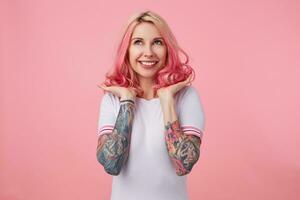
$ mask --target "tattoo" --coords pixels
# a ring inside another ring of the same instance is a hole
[[[97,158],[99,162],[103,165],[106,172],[112,175],[118,175],[120,172],[123,165],[128,160],[131,137],[132,126],[134,115],[134,111],[135,107],[133,102],[127,101],[125,103],[121,102],[119,111],[115,126],[112,133],[107,133],[100,136],[98,140],[97,153]]]
[[[177,175],[182,176],[187,174],[191,171],[194,164],[198,161],[200,154],[200,149],[201,141],[200,137],[192,135],[187,135],[182,133],[178,120],[175,121],[171,123],[169,121],[165,127],[165,136],[168,152],[175,167]]]

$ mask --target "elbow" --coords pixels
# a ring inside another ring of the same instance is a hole
[[[183,163],[181,160],[175,163],[175,167],[177,176],[184,176],[189,174],[192,170],[194,165],[195,165],[199,158],[199,156],[196,157],[192,160],[194,161],[184,162],[186,160],[183,160]]]
[[[97,151],[97,158],[98,162],[102,165],[106,173],[107,173],[113,176],[118,176],[120,174],[121,168],[117,163],[111,160],[109,160],[105,159],[105,157],[101,151]]]
[[[190,174],[190,173],[192,170],[192,168],[188,169],[183,169],[185,170],[180,169],[176,169],[176,172],[177,176],[184,176]]]
[[[175,166],[176,175],[179,176],[184,176],[190,173],[191,169],[190,167],[182,165],[184,164],[179,161],[177,161],[174,166]]]
[[[121,170],[120,170],[113,168],[106,168],[104,167],[106,173],[108,173],[110,175],[114,176],[118,176],[119,175]]]
[[[186,170],[182,170],[176,169],[176,172],[177,176],[183,176],[187,175],[192,171]]]

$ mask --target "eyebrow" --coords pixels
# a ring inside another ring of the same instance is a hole
[[[137,39],[142,39],[143,41],[143,38],[137,37],[133,38],[132,39],[132,40]],[[164,39],[161,37],[157,37],[152,40],[159,39]]]

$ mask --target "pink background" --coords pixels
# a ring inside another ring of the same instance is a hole
[[[40,1],[36,0],[18,1],[2,0],[0,7],[1,30],[0,34],[0,87],[1,91],[0,106],[0,200],[62,200],[69,199],[80,200],[84,199],[95,200],[109,199],[112,177],[106,174],[96,158],[98,108],[103,94],[96,86],[102,79],[113,61],[114,54],[122,27],[132,13],[149,8],[158,13],[166,19],[183,49],[190,55],[191,65],[195,68],[197,76],[194,85],[198,90],[203,101],[206,117],[206,130],[199,160],[188,178],[189,193],[192,200],[204,199],[211,200],[266,200],[299,199],[300,171],[299,149],[300,133],[299,85],[300,65],[299,58],[300,34],[299,1],[272,0],[268,1],[255,0],[203,1],[118,1],[83,1],[58,0]]]

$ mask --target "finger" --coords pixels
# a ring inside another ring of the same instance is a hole
[[[99,85],[97,85],[98,87],[106,91],[108,91],[108,87],[103,84]]]
[[[180,82],[182,85],[185,85],[189,83],[191,79],[192,75],[189,75],[184,81]]]
[[[184,84],[188,83],[191,78],[191,75],[190,75],[184,80],[180,82]]]
[[[186,83],[189,83],[192,79],[192,75],[191,73],[187,79],[186,78]]]
[[[97,85],[100,89],[104,89],[103,86],[99,85]]]

